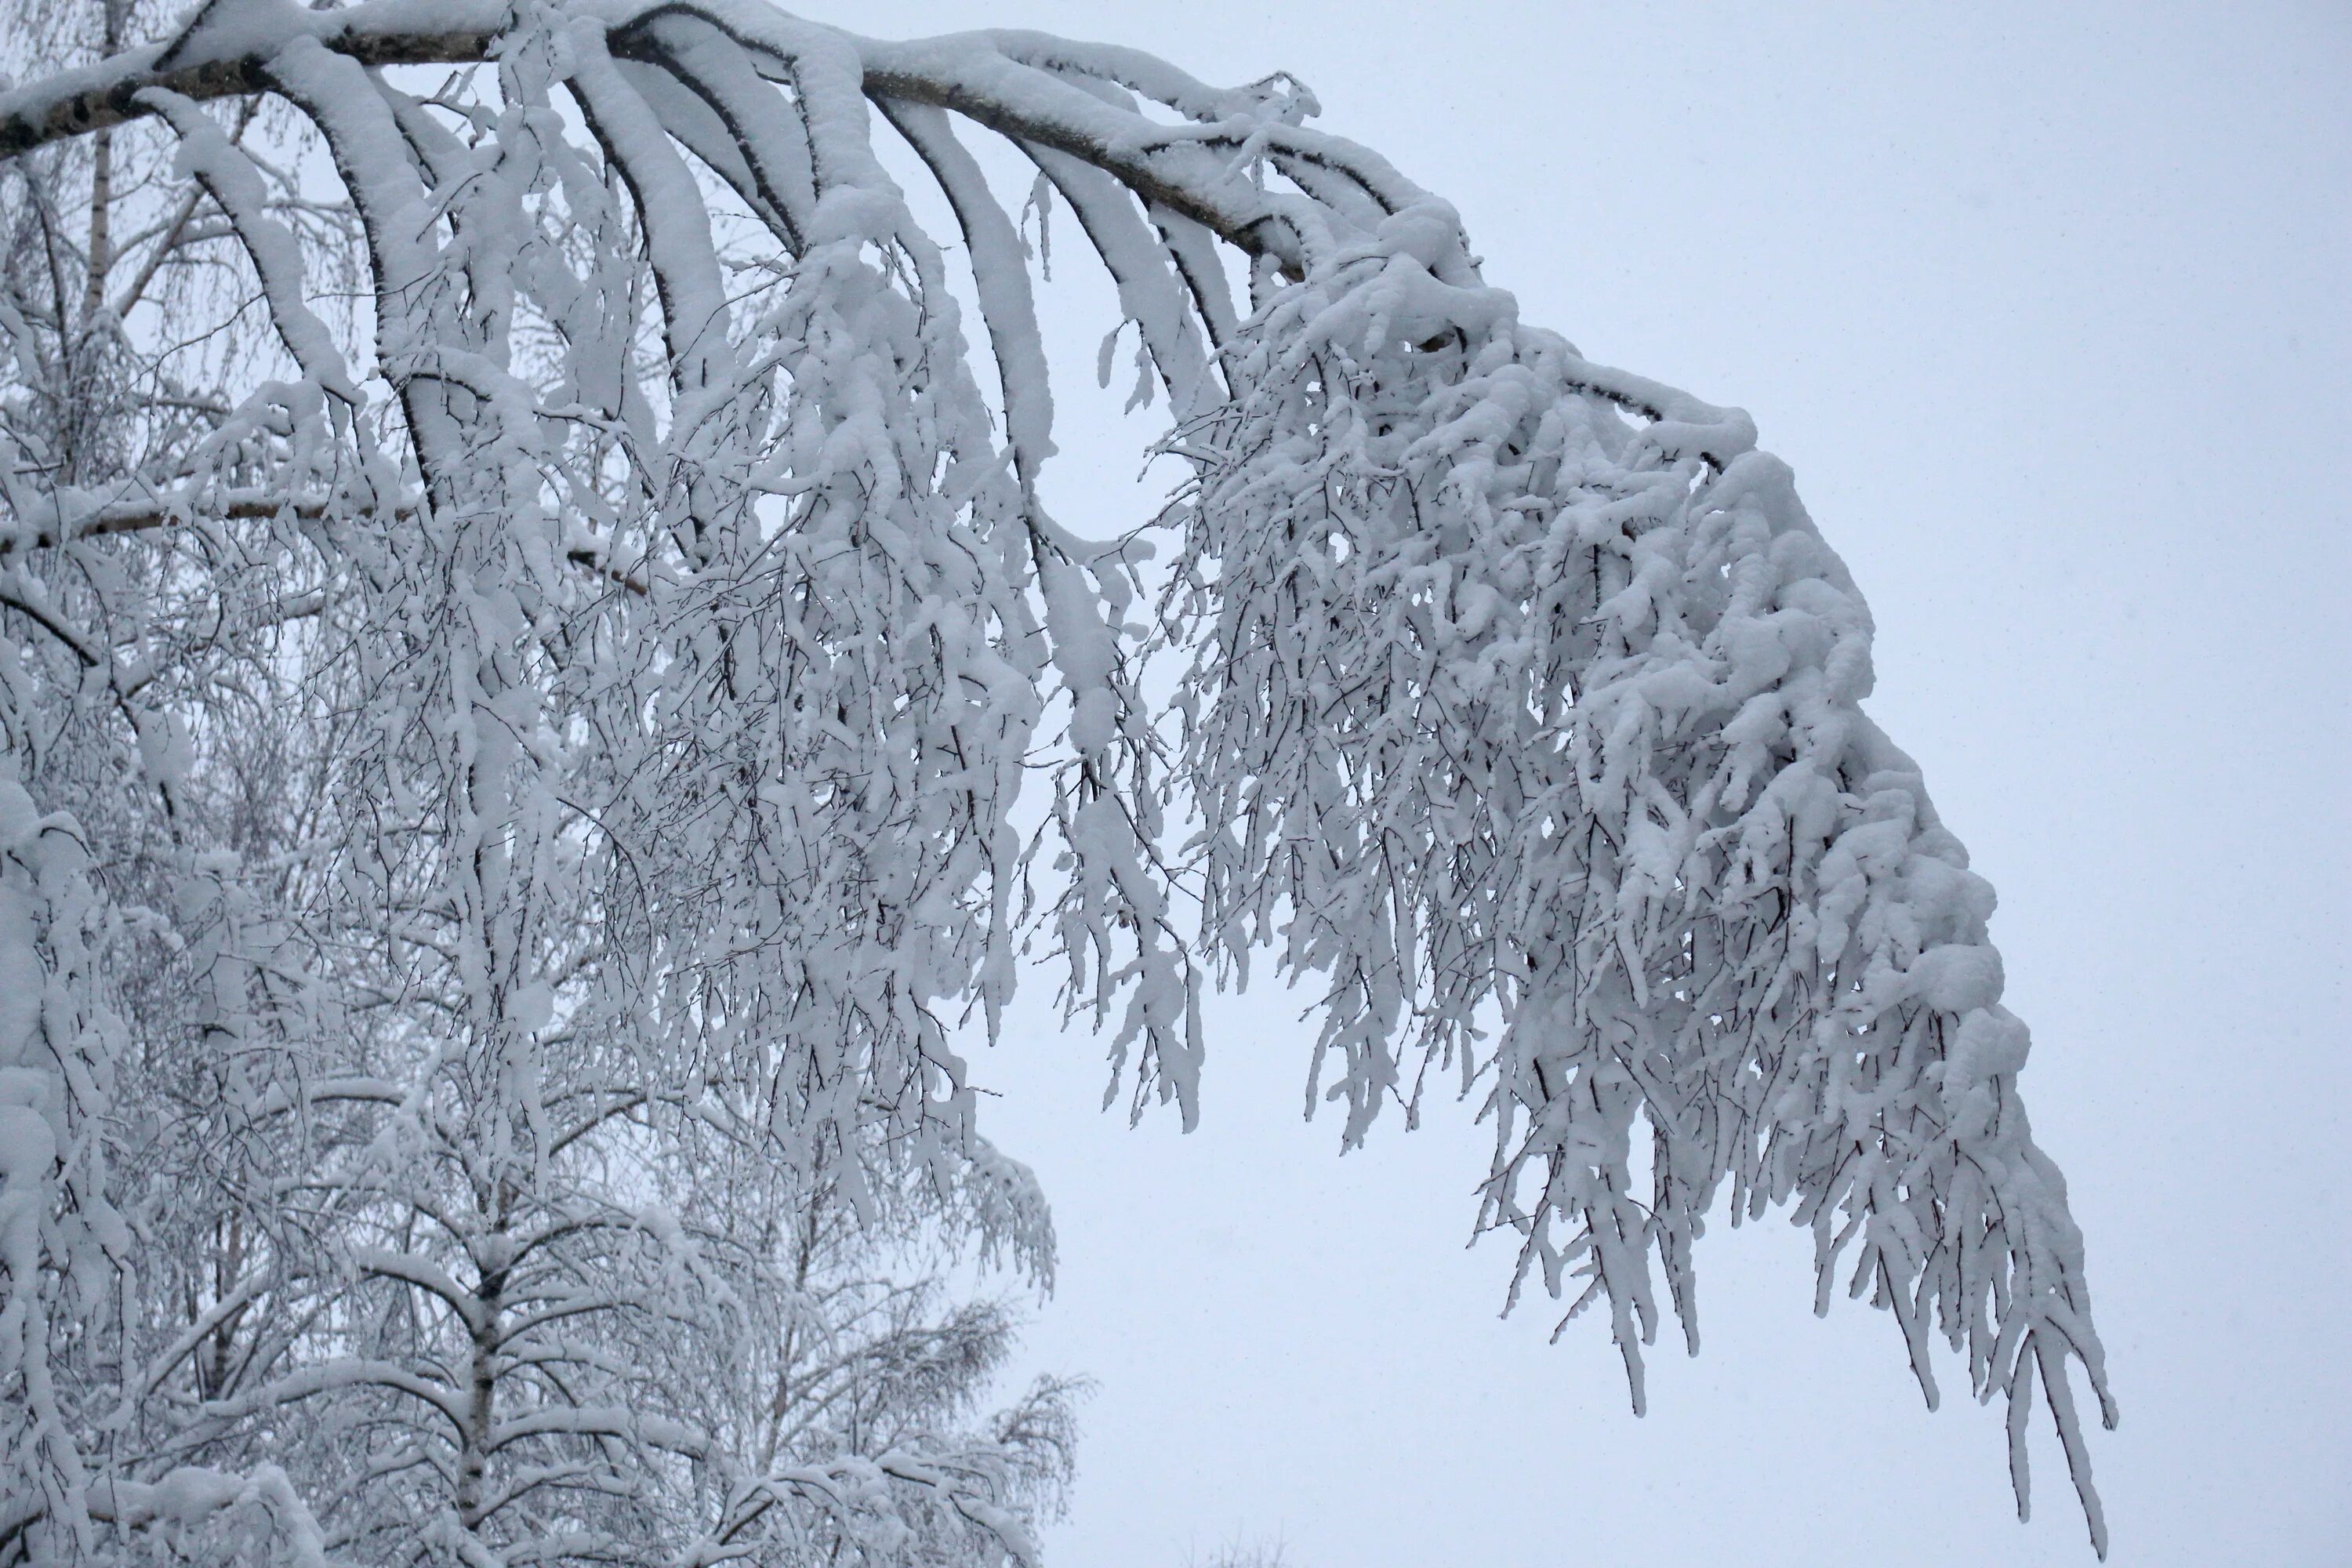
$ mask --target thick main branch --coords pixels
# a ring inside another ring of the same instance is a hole
[[[854,40],[868,97],[940,105],[1008,136],[1069,153],[1108,171],[1139,197],[1194,220],[1251,254],[1270,253],[1297,267],[1312,240],[1287,214],[1286,198],[1253,184],[1234,157],[1254,132],[1327,142],[1287,127],[1258,127],[1238,118],[1223,124],[1166,127],[1106,103],[1060,76],[998,52]],[[157,88],[199,101],[272,91],[268,60],[295,38],[308,37],[366,67],[479,64],[511,22],[507,7],[478,1],[427,9],[408,0],[379,0],[345,11],[319,13],[257,5],[226,16],[222,4],[205,8],[175,40],[138,47],[0,96],[0,157],[11,156],[153,113],[142,93]],[[764,7],[672,2],[603,8],[615,55],[672,64],[646,25],[666,15],[691,14],[717,26],[754,53],[773,56],[751,23]],[[1383,206],[1420,194],[1379,161],[1340,142],[1310,155],[1342,165]]]
[[[152,104],[139,100],[142,90],[157,87],[199,101],[271,90],[267,60],[297,37],[312,36],[329,47],[370,67],[480,62],[509,21],[508,7],[492,4],[423,7],[405,0],[386,0],[344,11],[321,13],[215,0],[175,39],[141,47],[0,95],[0,158],[153,114]]]

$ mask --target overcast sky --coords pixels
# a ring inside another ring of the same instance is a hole
[[[897,0],[807,10],[876,33],[1020,24],[1144,46],[1219,82],[1291,68],[1321,95],[1325,125],[1369,143],[1461,208],[1489,277],[1590,355],[1750,410],[1868,595],[1880,627],[1874,714],[1923,764],[1937,802],[2003,899],[1993,930],[2038,1047],[2022,1080],[2040,1139],[2070,1175],[2124,1423],[2092,1444],[2121,1565],[2352,1563],[2347,1138],[2347,453],[2352,363],[2352,11],[2342,5],[1664,5]],[[1775,1219],[1700,1243],[1703,1357],[1653,1361],[1650,1416],[1632,1417],[1603,1322],[1555,1323],[1540,1299],[1498,1322],[1508,1250],[1465,1247],[1486,1138],[1464,1111],[1338,1161],[1336,1119],[1299,1122],[1307,1038],[1297,998],[1270,989],[1215,1011],[1202,1131],[1099,1114],[1101,1045],[1026,1011],[976,1075],[1004,1092],[986,1125],[1045,1180],[1063,1237],[1063,1285],[1030,1335],[1037,1363],[1095,1375],[1076,1511],[1049,1542],[1059,1563],[1172,1568],[1229,1537],[1285,1537],[1295,1568],[1588,1563],[2088,1563],[2047,1417],[2036,1428],[2034,1521],[2013,1521],[1995,1410],[1922,1411],[1890,1319],[1846,1300],[1811,1318],[1809,1239]],[[1067,376],[1056,509],[1088,533],[1133,519],[1133,455],[1158,426],[1084,405],[1108,295],[1073,266],[1045,298]]]

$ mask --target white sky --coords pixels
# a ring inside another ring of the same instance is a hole
[[[2352,364],[2352,12],[2342,6],[1348,5],[902,0],[809,12],[876,33],[1015,24],[1145,46],[1218,82],[1292,68],[1322,96],[1325,125],[1366,142],[1462,209],[1490,278],[1591,355],[1750,409],[1867,594],[1881,626],[1874,715],[1921,761],[1941,811],[2000,892],[2010,1001],[2040,1042],[2023,1082],[2041,1140],[2070,1174],[2124,1420],[2093,1443],[2121,1565],[2352,1563],[2352,1380],[2340,1321],[2352,1287],[2347,1029],[2347,456]],[[1998,1413],[1969,1405],[1954,1362],[1943,1414],[1922,1411],[1890,1320],[1841,1299],[1824,1323],[1810,1316],[1810,1241],[1773,1220],[1700,1244],[1703,1357],[1654,1359],[1649,1418],[1632,1418],[1604,1323],[1579,1321],[1551,1347],[1546,1301],[1496,1321],[1510,1255],[1499,1243],[1465,1252],[1485,1135],[1457,1113],[1337,1161],[1337,1119],[1298,1124],[1307,1038],[1295,998],[1271,989],[1216,1011],[1202,1132],[1099,1114],[1101,1046],[1027,1012],[976,1073],[1005,1094],[987,1125],[1046,1182],[1063,1236],[1063,1285],[1030,1335],[1037,1363],[1095,1375],[1075,1514],[1049,1541],[1059,1563],[1170,1568],[1232,1536],[1286,1537],[1295,1568],[1612,1562],[1943,1565],[2090,1562],[2046,1417],[2037,1426],[2035,1521],[2011,1518]],[[1108,294],[1075,262],[1048,293],[1065,415],[1055,504],[1082,531],[1110,531],[1142,504],[1126,483],[1154,423],[1086,405]]]

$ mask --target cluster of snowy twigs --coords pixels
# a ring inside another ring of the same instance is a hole
[[[982,1140],[953,1026],[1009,1000],[1024,942],[1042,931],[1136,1089],[1198,1114],[1201,987],[1261,951],[1326,994],[1311,1094],[1345,1101],[1349,1142],[1438,1072],[1483,1100],[1497,1142],[1478,1224],[1517,1239],[1519,1285],[1607,1307],[1639,1406],[1660,1278],[1695,1349],[1691,1247],[1727,1182],[1735,1219],[1784,1205],[1814,1233],[1822,1303],[1841,1279],[1894,1313],[1930,1401],[1934,1336],[1962,1351],[1973,1391],[2009,1399],[2018,1497],[2037,1377],[2103,1552],[2068,1362],[2113,1418],[2062,1178],[2032,1142],[2014,1082],[2028,1048],[1985,931],[1993,897],[1860,701],[1871,685],[1867,611],[1745,417],[1586,361],[1482,281],[1454,213],[1360,146],[1306,127],[1313,100],[1287,78],[1218,91],[1138,52],[1006,32],[879,44],[742,0],[376,0],[343,10],[218,0],[164,37],[0,96],[0,142],[56,275],[63,184],[100,194],[139,145],[171,162],[145,229],[79,243],[65,286],[0,300],[0,1560],[178,1550],[292,1562],[1031,1562],[1034,1518],[1067,1471],[1066,1387],[983,1420],[971,1404],[1004,1325],[857,1282],[847,1236],[923,1232],[1051,1272],[1052,1234],[1028,1173]],[[1011,141],[1100,253],[1174,414],[1176,565],[1058,527],[1038,499],[1053,416],[1023,233],[962,138],[974,124]],[[950,262],[877,155],[877,113],[952,207],[988,356],[970,349]],[[212,330],[159,331],[139,246],[226,290]],[[1042,763],[1052,798],[1025,838],[1015,798]]]

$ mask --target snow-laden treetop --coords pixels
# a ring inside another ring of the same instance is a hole
[[[175,766],[207,733],[201,692],[158,676],[197,619],[214,638],[279,638],[299,619],[366,675],[338,719],[351,796],[336,918],[439,952],[465,1002],[446,1049],[506,1115],[484,1168],[526,1184],[547,1157],[534,1086],[587,1019],[679,1097],[755,1092],[778,1159],[860,1191],[880,1167],[949,1174],[1021,1245],[1023,1174],[978,1144],[953,1020],[1002,1007],[1033,931],[1067,959],[1070,1005],[1112,1023],[1114,1072],[1196,1116],[1200,987],[1263,954],[1324,994],[1309,1094],[1342,1103],[1351,1142],[1393,1101],[1412,1121],[1433,1073],[1480,1097],[1496,1142],[1477,1224],[1517,1238],[1514,1282],[1606,1310],[1640,1409],[1643,1354],[1668,1304],[1696,1350],[1692,1247],[1725,1186],[1735,1220],[1782,1205],[1813,1234],[1822,1305],[1841,1279],[1892,1313],[1930,1403],[1940,1335],[1980,1398],[2007,1397],[2018,1498],[2037,1376],[2104,1552],[2069,1362],[2114,1420],[2063,1178],[2032,1141],[2016,1084],[2030,1047],[1986,931],[1995,898],[1931,807],[1916,765],[1870,721],[1871,619],[1746,416],[1585,360],[1483,279],[1454,211],[1360,144],[1307,127],[1314,99],[1286,77],[1220,90],[1140,52],[1009,30],[879,43],[742,0],[375,0],[343,10],[215,0],[170,38],[0,96],[0,153],[148,119],[167,128],[276,333],[192,423],[94,468],[15,439],[0,456],[0,622],[13,666],[0,688],[0,973],[49,976],[40,1005],[0,1005],[0,1116],[45,1128],[8,1145],[3,1324],[27,1356],[36,1270],[100,1267],[104,1171],[79,1121],[102,1113],[106,1042],[68,930],[104,904],[74,861],[71,800],[30,801],[55,700],[110,710],[190,858],[228,885],[248,872],[172,804]],[[1012,142],[1101,254],[1175,418],[1163,445],[1191,478],[1164,516],[1118,541],[1076,538],[1037,500],[1053,415],[1022,229],[963,140],[976,127]],[[320,184],[207,106],[264,94],[294,107],[288,137],[341,185],[369,280],[356,349],[320,302],[325,247],[289,225]],[[982,318],[968,337],[942,241],[920,228],[876,145],[909,147],[952,207]],[[234,1029],[300,1029],[293,983],[227,987]],[[1053,795],[1036,839],[1015,829],[1015,795],[1039,769]],[[583,910],[609,960],[567,959]],[[154,385],[196,374],[156,352]]]

